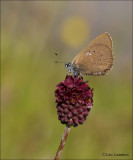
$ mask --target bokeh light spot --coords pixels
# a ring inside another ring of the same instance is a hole
[[[86,20],[80,17],[71,17],[67,19],[66,19],[61,26],[61,37],[64,43],[73,47],[77,47],[83,44],[87,39],[90,34],[90,29],[89,25]]]

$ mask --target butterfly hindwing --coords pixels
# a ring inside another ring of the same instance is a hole
[[[113,51],[112,40],[109,34],[108,33],[104,33],[100,35],[97,38],[92,41],[76,56],[72,62],[72,64],[74,67],[81,68],[81,74],[84,75],[103,75],[107,73],[111,68],[113,63]]]

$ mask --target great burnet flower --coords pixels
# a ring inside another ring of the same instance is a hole
[[[67,75],[64,81],[59,83],[55,92],[57,106],[57,110],[58,118],[61,122],[62,123],[67,125],[76,127],[80,124],[83,124],[87,117],[90,110],[91,110],[93,103],[93,89],[90,88],[87,83],[89,81],[83,81],[83,77],[73,76]]]

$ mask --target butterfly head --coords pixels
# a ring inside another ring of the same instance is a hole
[[[72,73],[73,69],[73,67],[71,63],[69,62],[65,64],[65,67],[68,69],[69,73]]]
[[[69,62],[65,64],[65,66],[68,70],[68,72],[73,74],[74,75],[78,75],[76,76],[80,75],[80,72],[78,68],[72,65],[73,64]]]

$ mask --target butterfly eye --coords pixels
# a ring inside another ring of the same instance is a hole
[[[68,66],[68,64],[65,64],[66,69]]]

